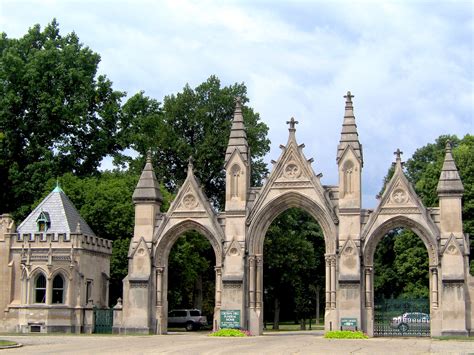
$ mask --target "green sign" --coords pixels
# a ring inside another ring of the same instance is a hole
[[[341,318],[341,328],[344,329],[353,329],[357,328],[357,318]]]
[[[221,310],[220,315],[221,313],[220,320],[220,327],[221,329],[230,328],[236,329],[237,328],[241,328],[240,320],[241,320],[240,314],[240,310]]]

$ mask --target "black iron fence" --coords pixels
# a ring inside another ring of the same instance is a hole
[[[374,336],[382,337],[383,336],[400,336],[407,337],[405,336],[417,337],[430,336],[430,308],[428,299],[380,299],[375,301],[374,318]]]

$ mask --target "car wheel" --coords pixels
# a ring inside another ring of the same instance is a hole
[[[187,324],[186,322],[186,331],[190,331],[194,330],[194,324],[192,322],[188,322]]]
[[[401,333],[403,333],[407,332],[409,328],[407,324],[403,323],[399,325],[398,328],[399,329]]]

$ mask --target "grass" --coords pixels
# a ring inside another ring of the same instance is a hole
[[[248,332],[236,329],[222,329],[210,334],[209,335],[209,336],[220,337],[245,337],[249,335]]]
[[[269,322],[266,323],[266,328],[263,330],[266,332],[293,331],[301,331],[310,330],[309,327],[309,321],[307,321],[305,330],[301,330],[300,327],[300,323],[296,324],[292,321],[290,322],[280,322],[279,325],[279,329],[272,329],[273,325],[273,323]],[[324,330],[324,325],[323,323],[317,324],[313,321],[311,323],[311,330]]]
[[[433,337],[434,339],[443,340],[448,340],[465,341],[474,341],[474,336],[442,336],[438,337]]]
[[[346,330],[340,331],[330,331],[325,333],[324,337],[330,339],[367,339],[368,337],[367,335],[360,331],[350,331]]]
[[[13,341],[4,340],[0,340],[0,347],[5,346],[10,346],[17,345],[17,343]]]

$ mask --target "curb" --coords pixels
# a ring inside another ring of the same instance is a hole
[[[18,343],[14,345],[10,345],[0,346],[0,350],[7,349],[19,348],[23,346],[23,344],[19,343]]]

